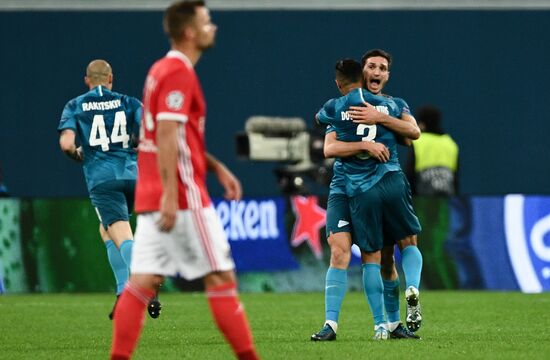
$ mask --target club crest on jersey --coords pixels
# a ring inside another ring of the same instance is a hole
[[[550,245],[549,241],[550,235],[550,197],[514,195],[505,196],[505,229],[508,252],[515,275],[522,292],[534,293],[550,290]]]
[[[177,111],[181,109],[183,105],[184,101],[184,97],[183,93],[177,90],[173,91],[172,91],[167,95],[166,100],[166,104],[169,109]]]

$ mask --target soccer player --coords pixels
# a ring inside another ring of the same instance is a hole
[[[411,227],[408,234],[403,233],[403,237],[396,240],[401,253],[403,270],[406,282],[405,296],[407,304],[406,324],[410,331],[416,331],[420,328],[422,320],[421,309],[419,299],[419,290],[422,266],[422,256],[417,246],[417,232],[412,231],[414,221],[412,217],[416,218],[412,205],[410,184],[405,180],[402,190],[402,203],[398,200],[387,202],[397,210],[400,204],[407,204],[408,209],[402,209],[402,214],[394,213],[395,219],[403,225],[408,223]],[[397,121],[374,110],[372,106],[363,103],[364,106],[351,106],[349,113],[356,123],[369,126],[375,125],[381,125],[392,131],[403,144],[409,145],[420,136],[420,130],[406,102],[402,99],[394,98],[401,110],[401,121]],[[373,94],[382,94],[382,90],[389,79],[392,58],[389,53],[381,49],[373,49],[366,52],[362,57],[363,75],[366,88]],[[382,252],[386,261],[393,259],[393,245],[386,245]],[[405,176],[399,167],[399,174]],[[396,272],[391,278],[397,278]]]
[[[60,135],[59,143],[63,152],[73,159],[83,163],[83,169],[91,201],[100,220],[99,230],[106,247],[108,258],[115,277],[117,300],[128,279],[134,240],[129,220],[133,207],[135,186],[137,174],[137,155],[133,140],[137,137],[141,116],[141,103],[135,98],[112,91],[113,75],[111,66],[104,60],[98,59],[89,63],[86,70],[85,83],[89,88],[88,92],[69,101],[64,108],[58,128]],[[151,317],[155,318],[160,315],[161,305],[155,297],[149,305],[148,310]],[[75,142],[77,133],[81,146],[77,148]],[[108,315],[112,319],[113,311]]]
[[[367,153],[380,162],[386,162],[389,158],[389,152],[385,145],[369,141],[347,142],[334,141],[336,137],[335,128],[329,124],[325,140],[324,151],[326,157],[337,157],[333,167],[333,172],[327,204],[327,221],[326,228],[327,238],[331,251],[330,266],[326,273],[325,300],[325,322],[322,329],[311,336],[311,341],[328,341],[335,340],[338,327],[338,319],[343,299],[347,289],[347,270],[351,259],[352,233],[352,223],[345,186],[346,180],[343,170],[343,165],[340,157],[354,156],[361,153]],[[350,59],[345,59],[336,63],[336,84],[340,92],[344,95],[355,89],[361,89],[362,77],[360,64]],[[380,102],[381,98],[374,101]]]
[[[225,232],[213,206],[206,187],[206,170],[214,172],[224,189],[226,199],[239,200],[242,192],[239,181],[222,163],[206,152],[204,135],[206,104],[194,66],[205,50],[213,46],[216,32],[216,28],[203,1],[179,1],[168,7],[164,15],[164,29],[171,41],[171,51],[151,67],[144,85],[144,116],[138,158],[139,169],[136,193],[137,228],[130,279],[120,299],[115,311],[111,359],[128,359],[135,349],[143,324],[143,311],[164,277],[179,274],[188,280],[203,278],[210,310],[219,328],[239,359],[258,359],[247,318],[238,296],[234,266]]]
[[[335,184],[350,182],[349,178],[346,182],[340,158],[335,164],[334,175],[331,187],[327,211],[327,231],[331,252],[331,266],[327,272],[326,289],[326,321],[322,330],[312,336],[312,341],[332,340],[336,339],[337,321],[342,300],[347,288],[347,269],[351,255],[351,217],[345,190]],[[358,142],[343,142],[335,141],[336,133],[330,130],[326,137],[325,150],[325,156],[330,157],[359,156],[365,159],[364,150],[368,150],[374,161],[366,161],[366,170],[370,167],[377,168],[375,173],[366,173],[371,179],[376,180],[387,171],[396,171],[397,160],[394,135],[384,128],[379,128],[384,132],[379,132],[376,127],[370,126],[369,135]],[[390,337],[395,338],[419,338],[418,336],[404,328],[399,319],[399,306],[397,273],[395,269],[393,258],[393,247],[394,241],[390,241],[389,247],[389,254],[383,254],[382,263],[382,277],[396,277],[390,280],[384,279],[384,301],[389,319]],[[338,87],[343,94],[348,93],[350,89],[358,89],[361,85],[361,65],[353,60],[345,60],[337,63],[336,80]],[[365,267],[365,288],[371,304],[377,300],[367,293],[370,286],[367,282],[369,273],[374,264],[368,263]],[[377,326],[376,338],[386,338],[387,334],[381,326]],[[343,126],[353,133],[363,132],[360,125],[355,132],[352,126],[348,120]],[[363,251],[368,247],[363,240],[356,241],[354,236],[354,241]],[[352,170],[356,174],[361,174],[361,163],[357,162],[358,167]],[[380,99],[365,92],[367,96],[371,95],[375,105],[380,103]],[[351,175],[351,181],[362,181],[358,175]],[[350,118],[341,113],[341,120]],[[400,115],[402,108],[392,114]],[[371,142],[375,138],[383,143]],[[387,164],[377,166],[376,161]],[[378,148],[372,149],[373,145],[378,145]],[[393,102],[388,96],[386,100]],[[387,149],[391,149],[391,157]],[[367,258],[363,252],[363,259]],[[376,109],[381,109],[380,104]],[[351,139],[348,133],[347,138]]]

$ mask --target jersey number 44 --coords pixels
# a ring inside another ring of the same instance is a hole
[[[107,133],[105,124],[104,115],[100,114],[94,115],[89,140],[89,146],[101,146],[102,151],[109,151],[109,144],[122,143],[122,148],[128,148],[130,137],[127,132],[126,125],[127,123],[125,111],[117,111],[115,114],[113,127],[110,136],[107,136]]]

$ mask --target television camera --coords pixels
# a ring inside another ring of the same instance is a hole
[[[328,185],[332,176],[332,169],[333,159],[325,159],[323,154],[324,136],[324,128],[307,129],[305,122],[302,118],[292,117],[251,116],[245,123],[245,131],[236,134],[236,150],[238,156],[252,161],[273,162],[283,163],[286,165],[275,168],[275,173],[279,186],[284,194],[306,194],[311,192],[306,183],[312,181],[317,184]]]

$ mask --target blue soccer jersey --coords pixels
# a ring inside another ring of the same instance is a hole
[[[137,176],[137,154],[130,138],[138,135],[141,118],[141,102],[135,98],[111,91],[103,86],[97,86],[88,92],[69,101],[64,108],[58,128],[59,133],[66,129],[72,129],[78,136],[83,152],[83,169],[89,191],[97,185],[109,180],[135,180]]]
[[[342,162],[341,162],[340,158],[336,158],[333,167],[333,174],[331,180],[330,187],[329,185],[329,190],[331,194],[346,194],[345,187],[345,183],[346,181]],[[335,131],[334,127],[328,124],[325,134]]]
[[[396,118],[400,117],[402,110],[391,97],[374,95],[363,89],[358,88],[339,98],[329,100],[317,114],[316,117],[319,122],[330,126],[327,131],[336,131],[338,140],[350,142],[365,141],[374,141],[384,144],[390,152],[390,158],[388,162],[382,163],[365,153],[350,157],[338,159],[334,165],[338,178],[345,177],[345,192],[350,197],[366,191],[378,182],[387,172],[401,170],[398,158],[396,137],[393,132],[381,125],[372,125],[358,124],[353,122],[348,112],[350,106],[361,106],[364,100],[377,108],[377,110]],[[335,190],[338,184],[342,184],[341,179],[333,186],[331,185],[331,192]]]
[[[400,111],[400,114],[407,114],[411,115],[410,107],[409,106],[404,99],[395,97],[392,97],[388,95],[383,95],[385,96],[392,99],[396,104]]]

